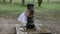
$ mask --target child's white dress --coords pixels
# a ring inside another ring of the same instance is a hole
[[[18,21],[24,24],[22,25],[25,26],[26,26],[27,20],[27,18],[24,11],[18,18]]]
[[[25,25],[26,27],[27,20],[27,18],[24,11],[18,18],[18,21],[22,23],[24,27]],[[24,32],[20,31],[21,34],[27,34],[27,32]],[[23,27],[19,29],[20,30],[24,30]],[[18,32],[16,33],[19,34]],[[16,30],[18,31],[18,29]]]

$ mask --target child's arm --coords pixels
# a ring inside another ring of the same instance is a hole
[[[19,23],[20,21],[20,26],[25,26],[25,25],[27,22],[26,17],[22,14],[21,14],[18,19]]]

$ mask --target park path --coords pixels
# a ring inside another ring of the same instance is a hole
[[[15,26],[13,25],[18,24],[20,23],[16,20],[18,19],[6,18],[0,18],[0,34],[15,34]],[[45,21],[39,20],[35,20],[35,23],[39,23],[40,24],[41,23],[48,26],[48,27],[52,32],[54,34],[60,34],[60,21],[59,20],[57,21],[48,21],[50,20]]]

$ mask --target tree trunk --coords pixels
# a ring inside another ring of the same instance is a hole
[[[33,1],[34,1],[35,0],[33,0]]]
[[[12,0],[10,0],[10,3],[12,3]]]
[[[22,5],[24,5],[25,1],[26,0],[22,0]]]
[[[34,0],[33,1],[34,3]]]
[[[38,6],[41,6],[43,0],[38,0]]]
[[[2,1],[5,3],[5,0]]]
[[[46,2],[49,3],[49,0]]]

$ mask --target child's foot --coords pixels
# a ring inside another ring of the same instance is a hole
[[[24,29],[22,28],[20,28],[20,31],[24,31]]]

